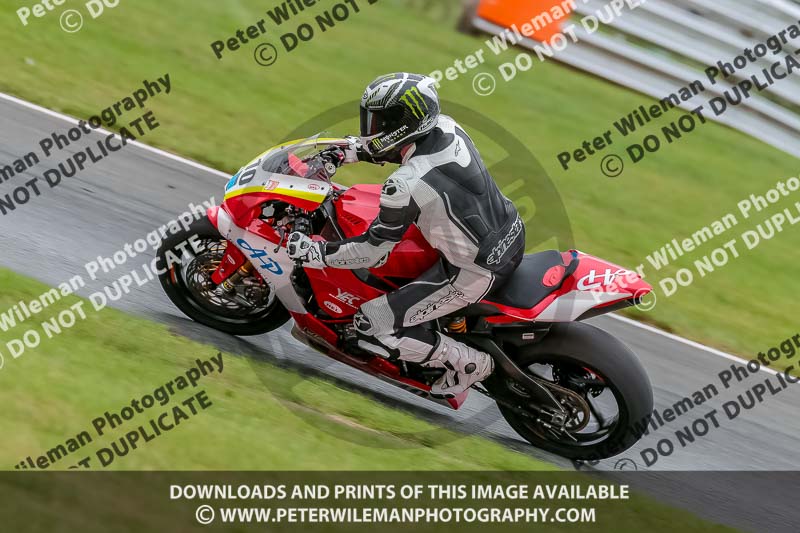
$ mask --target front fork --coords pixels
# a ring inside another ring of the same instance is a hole
[[[228,240],[225,253],[219,265],[211,277],[212,281],[218,286],[222,286],[223,290],[228,292],[232,291],[236,282],[245,277],[252,275],[254,268],[247,258],[240,249]],[[220,208],[217,205],[208,209],[207,213],[209,220],[215,228],[218,228],[218,213]]]
[[[216,285],[220,285],[226,290],[230,290],[235,283],[242,278],[251,275],[253,271],[253,267],[244,254],[231,242],[227,241],[225,253],[219,265],[211,278]]]

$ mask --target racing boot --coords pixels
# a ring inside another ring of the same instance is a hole
[[[435,396],[446,397],[454,397],[468,389],[474,384],[487,378],[494,369],[493,359],[488,354],[475,349],[444,335],[440,335],[440,343],[434,350],[425,366],[446,368],[446,373],[432,385],[430,393]]]

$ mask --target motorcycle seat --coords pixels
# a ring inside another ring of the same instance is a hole
[[[565,265],[561,253],[555,250],[550,250],[524,256],[520,264],[507,282],[493,289],[484,300],[485,303],[495,304],[518,309],[530,309],[534,307],[552,293],[559,289],[566,278],[574,272],[577,267],[578,261],[575,257],[569,265]]]

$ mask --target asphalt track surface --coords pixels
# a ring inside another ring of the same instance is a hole
[[[800,404],[800,386],[793,386],[729,421],[721,405],[768,377],[777,383],[773,375],[763,370],[727,390],[719,386],[718,373],[738,363],[723,354],[614,317],[601,317],[590,322],[619,337],[639,355],[653,383],[656,407],[660,412],[711,383],[718,385],[720,394],[644,437],[632,450],[586,469],[608,471],[602,475],[628,475],[619,470],[648,470],[646,489],[655,496],[686,507],[710,519],[754,531],[797,531],[792,495],[797,494],[796,476],[760,476],[731,486],[731,478],[710,471],[793,471],[800,466],[797,450],[800,434],[796,405]],[[154,258],[151,250],[91,282],[84,265],[98,256],[107,257],[184,212],[189,204],[221,198],[225,179],[220,173],[133,144],[51,189],[43,182],[42,172],[105,136],[98,131],[0,185],[0,197],[34,177],[40,178],[42,194],[0,219],[0,264],[53,286],[80,274],[89,284],[79,293],[86,297]],[[256,360],[265,360],[312,375],[325,375],[347,388],[368,393],[377,400],[404,409],[458,432],[475,433],[565,468],[574,468],[573,463],[529,447],[505,424],[491,401],[474,393],[460,411],[452,411],[395,388],[324,357],[291,338],[288,326],[268,336],[237,339],[188,321],[167,299],[156,280],[111,305],[167,324],[180,333]],[[0,165],[8,164],[32,150],[40,154],[38,142],[56,131],[63,133],[72,126],[65,119],[7,98],[0,99]],[[682,448],[674,433],[715,409],[720,425]],[[647,467],[639,452],[666,437],[675,443],[675,452]],[[706,475],[665,474],[661,471],[709,471]],[[765,349],[782,339],[767,339]],[[242,154],[243,162],[254,154]]]

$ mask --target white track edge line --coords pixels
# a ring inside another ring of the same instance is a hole
[[[746,365],[748,361],[742,358],[659,329],[650,325],[616,314],[612,313],[607,316],[632,326],[637,327],[691,347]],[[221,177],[228,179],[230,175],[197,162],[148,145],[138,141],[131,141],[130,144],[150,152],[173,160]],[[46,108],[11,95],[0,92],[0,99],[8,101],[16,104],[77,125],[79,120],[68,115]],[[760,369],[774,375],[779,374],[775,370],[761,365]],[[107,134],[114,134],[102,128],[94,130]]]
[[[232,175],[209,167],[197,162],[148,145],[138,141],[130,141],[127,143],[153,153],[193,167],[227,179]],[[0,99],[9,101],[24,107],[38,111],[52,117],[77,125],[79,120],[68,115],[48,109],[38,105],[21,99],[17,97],[0,92]],[[97,128],[92,131],[103,133],[107,135],[113,134],[119,136],[117,133],[109,131],[103,128]]]
[[[655,327],[615,313],[604,315],[622,322],[665,337],[682,344],[711,353],[718,356],[746,365],[749,361],[739,356],[734,355],[679,336],[662,330]],[[761,364],[759,369],[774,375],[776,375],[780,372]]]

